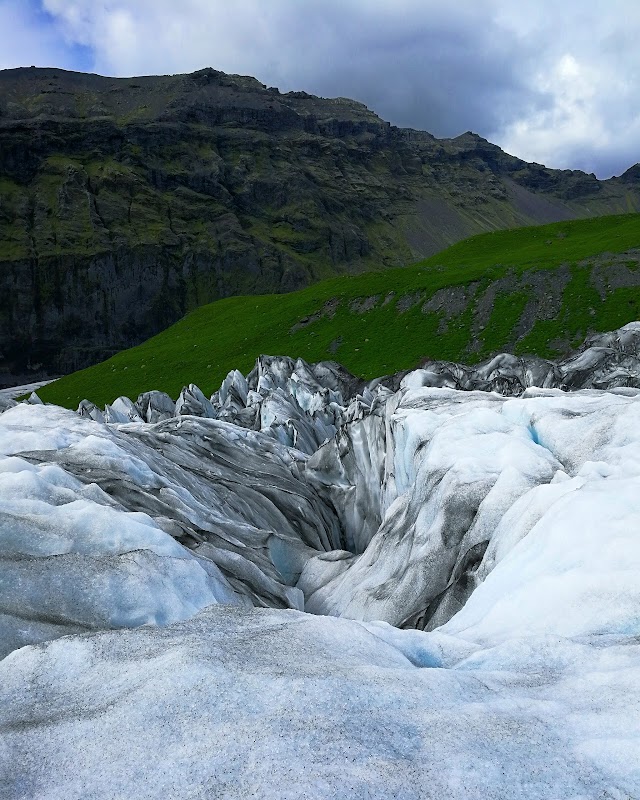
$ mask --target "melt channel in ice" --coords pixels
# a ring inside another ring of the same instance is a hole
[[[292,436],[201,417],[168,415],[158,423],[101,424],[52,407],[18,405],[0,415],[1,638],[8,654],[0,663],[0,770],[4,798],[314,797],[341,798],[615,798],[640,798],[640,397],[634,390],[564,392],[532,389],[519,398],[420,386],[420,374],[395,393],[381,389],[366,414],[332,408],[338,433],[309,455],[290,447]],[[284,389],[276,386],[278,407],[290,402]]]

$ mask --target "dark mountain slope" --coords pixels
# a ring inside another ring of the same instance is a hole
[[[472,133],[444,141],[423,132],[393,128],[355,100],[317,98],[302,92],[283,94],[248,77],[231,76],[208,69],[189,75],[120,79],[36,68],[0,71],[0,383],[79,368],[147,338],[198,305],[229,295],[289,291],[328,276],[407,264],[479,231],[640,209],[640,179],[637,168],[606,182],[577,171],[555,171],[514,158]]]

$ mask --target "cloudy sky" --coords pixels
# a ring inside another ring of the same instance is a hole
[[[439,136],[454,136],[471,129],[513,154],[554,167],[583,169],[604,178],[619,173],[640,160],[640,0],[0,0],[0,69],[26,65],[54,66],[117,76],[186,72],[208,66],[228,72],[252,75],[283,90],[300,89],[325,96],[348,96],[359,100],[396,125],[425,129]]]

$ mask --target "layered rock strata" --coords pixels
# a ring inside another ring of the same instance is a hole
[[[356,100],[318,98],[303,92],[282,93],[252,78],[206,69],[192,74],[117,79],[53,69],[0,70],[0,386],[72,372],[140,342],[175,322],[189,309],[229,295],[291,291],[326,276],[406,264],[436,252],[461,239],[482,231],[640,209],[637,169],[605,182],[579,171],[549,169],[514,158],[475,134],[467,133],[450,140],[438,140],[426,132],[394,128]]]

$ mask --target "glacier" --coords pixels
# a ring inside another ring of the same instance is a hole
[[[0,798],[189,798],[249,796],[283,798],[637,798],[640,786],[640,323],[590,339],[574,357],[559,363],[503,355],[476,367],[433,362],[411,372],[365,383],[335,364],[262,356],[248,377],[234,370],[211,398],[191,384],[175,400],[160,392],[116,400],[102,409],[84,400],[77,413],[38,402],[4,402],[0,423]]]

